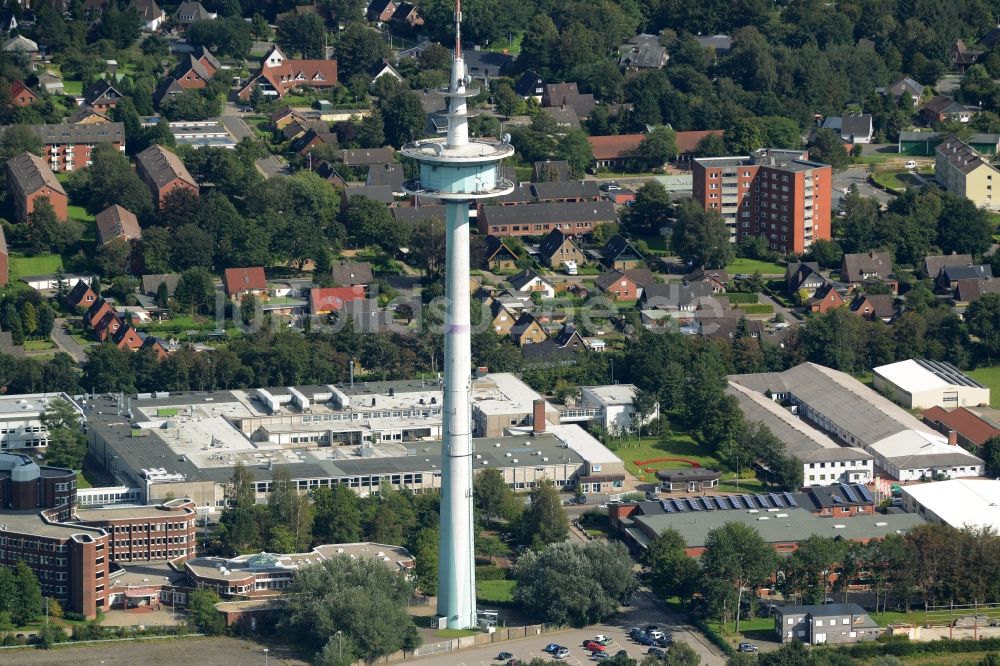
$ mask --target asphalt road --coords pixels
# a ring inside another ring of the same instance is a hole
[[[881,206],[887,206],[895,197],[870,185],[867,181],[867,166],[851,166],[843,171],[834,173],[832,180],[833,187],[832,202],[834,209],[838,208],[841,200],[846,194],[845,190],[854,185],[858,186],[859,193],[863,196],[876,198]]]
[[[86,353],[85,348],[69,335],[64,327],[66,319],[57,319],[51,333],[52,340],[60,350],[72,357],[75,362],[80,363],[86,361]]]
[[[638,658],[645,654],[648,648],[632,643],[625,635],[629,627],[656,624],[673,635],[674,640],[689,643],[701,657],[701,664],[707,666],[721,666],[726,662],[718,649],[708,643],[706,639],[693,633],[675,618],[660,609],[647,591],[641,591],[634,596],[634,605],[611,622],[580,629],[573,629],[515,641],[508,641],[484,647],[407,660],[407,663],[417,663],[438,666],[496,666],[495,657],[502,651],[509,652],[524,662],[538,657],[573,666],[580,666],[591,661],[590,656],[581,646],[584,640],[602,634],[613,637],[616,643],[608,649],[611,655],[624,648],[632,658]],[[557,643],[571,650],[571,654],[565,661],[553,660],[542,649],[550,643]]]

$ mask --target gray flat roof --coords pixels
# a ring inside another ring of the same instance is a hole
[[[87,534],[95,537],[105,534],[104,529],[61,523],[49,523],[44,519],[39,511],[0,512],[0,523],[5,525],[5,532],[15,533],[60,539],[67,539],[76,534]]]
[[[118,506],[105,508],[77,508],[76,517],[81,521],[105,521],[129,519],[158,518],[177,518],[193,512],[189,509],[185,512],[163,510],[155,506]]]

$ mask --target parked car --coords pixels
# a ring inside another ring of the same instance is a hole
[[[553,656],[557,659],[561,659],[559,660],[565,659],[570,656],[571,653],[569,649],[565,648],[560,648]]]
[[[655,641],[649,635],[644,633],[635,638],[636,643],[642,646],[651,646],[655,645]]]
[[[657,629],[655,629],[648,632],[649,637],[655,641],[661,640],[666,636],[663,632]]]
[[[553,643],[548,645],[542,650],[549,654],[554,654],[558,651],[565,648],[558,644]]]
[[[654,656],[661,659],[665,657],[666,652],[662,649],[656,647],[652,647],[647,650],[646,654]]]
[[[739,652],[750,653],[758,653],[758,647],[753,644],[745,642],[739,643],[738,650]]]
[[[606,650],[606,647],[602,644],[594,640],[588,640],[583,643],[584,650],[585,649],[592,652],[602,652]]]
[[[609,655],[603,652],[593,652],[591,656],[592,660],[597,661],[611,659]]]
[[[504,652],[499,653],[495,660],[498,661],[508,661],[514,658],[513,654],[509,652],[504,651]]]
[[[673,640],[671,634],[664,634],[663,638],[656,640],[655,642],[658,647],[664,647],[662,648],[668,647],[673,644]]]

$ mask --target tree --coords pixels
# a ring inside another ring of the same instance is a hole
[[[390,569],[374,558],[351,558],[345,555],[337,555],[317,564],[301,567],[279,603],[282,607],[278,630],[297,637],[308,646],[327,655],[333,651],[329,647],[347,647],[354,657],[371,663],[380,657],[401,650],[414,650],[421,642],[411,616],[407,613],[406,604],[414,592],[413,584],[401,573]],[[341,646],[335,638],[340,635],[346,638]]]
[[[393,90],[391,94],[379,100],[379,108],[383,117],[385,137],[388,144],[396,147],[400,147],[422,136],[427,117],[415,92],[398,84]]]
[[[1000,477],[1000,436],[994,436],[985,442],[980,455],[984,459],[986,470],[986,475],[994,479]]]
[[[68,247],[79,241],[82,236],[82,226],[74,220],[59,221],[47,195],[36,198],[29,222],[25,231],[26,241],[33,253],[39,253],[48,252],[61,253]]]
[[[313,515],[312,505],[307,497],[299,493],[297,482],[292,480],[291,475],[287,468],[282,467],[274,472],[267,504],[271,527],[279,526],[287,531],[292,550],[273,549],[277,552],[304,552],[308,547],[312,537]]]
[[[487,557],[492,564],[495,558],[509,556],[512,550],[497,536],[480,533],[476,536],[475,545],[475,551],[477,555]]]
[[[15,124],[5,129],[0,140],[0,156],[5,161],[22,153],[27,152],[39,155],[43,154],[43,144],[40,136],[27,125],[21,124]]]
[[[515,584],[514,599],[528,616],[553,624],[567,624],[578,627],[603,621],[617,614],[619,605],[629,600],[637,587],[637,581],[631,567],[631,559],[622,543],[599,540],[584,544],[565,542],[552,544],[540,551],[531,550],[522,555],[513,569]]]
[[[253,472],[240,461],[234,469],[232,478],[226,489],[226,497],[227,503],[220,517],[220,531],[223,542],[232,550],[238,553],[243,552],[256,545],[259,538],[258,526],[255,515],[256,495],[256,486]]]
[[[523,541],[531,544],[533,548],[538,549],[546,545],[567,539],[568,534],[568,521],[556,488],[551,482],[543,482],[531,491],[530,496],[531,501],[530,506],[522,515],[520,527]]]
[[[259,305],[255,294],[248,292],[241,297],[240,306],[241,319],[245,325],[249,325],[256,319],[259,309]]]
[[[697,157],[716,157],[728,155],[728,151],[724,138],[716,134],[709,134],[702,138],[697,145],[694,154]]]
[[[197,629],[205,633],[215,635],[223,633],[225,629],[225,622],[222,616],[215,607],[221,600],[217,593],[210,589],[195,589],[188,594],[188,602],[187,606],[189,622]]]
[[[47,303],[42,303],[37,310],[37,335],[44,339],[49,337],[54,327],[55,317],[53,310]]]
[[[502,520],[508,521],[515,518],[520,507],[519,503],[513,492],[507,484],[502,472],[496,468],[487,468],[477,473],[474,478],[473,497],[478,521],[487,526],[494,526]]]
[[[193,313],[206,313],[214,303],[215,291],[211,276],[206,269],[199,267],[187,269],[182,273],[175,290],[175,299],[182,308]]]
[[[370,114],[361,119],[360,123],[357,124],[357,142],[363,148],[378,148],[384,146],[386,141],[385,138],[384,121],[381,112],[377,109],[373,109]]]
[[[689,599],[696,587],[699,570],[697,561],[688,556],[685,550],[686,545],[682,536],[674,528],[668,528],[659,534],[642,554],[641,562],[649,571],[648,579],[651,589],[662,598],[678,596],[682,599]]]
[[[129,242],[121,238],[117,238],[108,243],[102,245],[98,248],[96,262],[99,269],[103,274],[110,275],[121,275],[128,272],[131,262],[131,255],[132,247]]]
[[[338,67],[338,76],[341,81],[348,81],[356,75],[368,75],[370,69],[385,58],[389,57],[391,53],[389,46],[380,34],[362,23],[358,22],[350,25],[341,33],[335,48]]]
[[[971,334],[979,338],[980,346],[987,363],[991,363],[1000,349],[1000,293],[991,293],[982,296],[969,304],[965,314],[965,321]]]
[[[49,465],[77,470],[82,469],[83,461],[87,451],[87,441],[82,431],[80,414],[72,404],[62,399],[55,399],[50,402],[40,419],[48,434],[49,441],[46,451],[46,460]]]
[[[673,210],[673,205],[669,194],[664,186],[657,181],[651,180],[637,190],[634,204],[624,209],[621,215],[621,225],[630,234],[637,236],[659,234],[662,228],[669,225]]]
[[[739,611],[745,590],[752,590],[766,582],[774,570],[775,556],[774,551],[753,528],[740,523],[731,522],[710,531],[705,540],[705,549],[701,557],[701,564],[707,584],[705,595],[713,614],[724,621],[735,616],[737,633],[739,630]]]
[[[496,112],[508,119],[519,114],[524,103],[521,97],[515,93],[509,84],[505,82],[500,82],[493,94]]]
[[[361,520],[357,494],[346,485],[335,485],[329,488],[319,488],[313,491],[314,513],[313,533],[316,541],[320,543],[351,543],[359,541],[362,537]]]
[[[664,666],[699,666],[700,662],[700,656],[687,642],[677,641],[671,644],[667,649],[662,662]]]
[[[27,300],[23,305],[21,311],[21,319],[23,330],[26,336],[30,337],[35,335],[38,327],[37,314],[34,304]]]
[[[409,248],[411,261],[416,266],[424,270],[430,281],[437,281],[444,273],[446,244],[445,235],[445,225],[441,220],[430,218],[416,222],[411,231]]]
[[[342,216],[343,223],[350,235],[359,247],[374,245],[389,253],[394,253],[405,244],[406,229],[397,223],[385,205],[375,200],[361,196],[352,198]]]
[[[723,268],[732,257],[732,245],[730,241],[730,231],[717,211],[705,209],[695,202],[688,200],[679,205],[676,220],[670,240],[671,248],[686,262],[692,266],[702,266],[706,268]]]
[[[288,13],[280,16],[277,26],[276,41],[290,57],[297,52],[305,59],[325,59],[324,47],[326,36],[326,30],[323,18],[319,14],[313,13],[302,14]],[[351,77],[347,75],[346,80]]]
[[[986,253],[992,242],[992,225],[985,210],[978,208],[972,201],[965,197],[944,193],[942,197],[942,208],[938,223],[938,233],[937,244],[944,254],[965,253],[980,256]]]
[[[844,170],[850,163],[850,157],[844,147],[843,141],[837,132],[828,128],[821,128],[816,131],[809,146],[810,158],[815,161],[831,165],[834,171]]]
[[[669,127],[655,127],[645,136],[636,149],[636,155],[645,170],[660,169],[668,161],[677,155],[676,133]]]
[[[833,240],[819,239],[815,239],[809,249],[809,254],[813,260],[817,262],[822,268],[835,268],[841,265],[844,252],[839,243]]]
[[[120,205],[133,213],[140,218],[147,216],[152,210],[152,202],[148,188],[130,166],[127,158],[110,143],[98,143],[92,151],[92,163],[88,169],[74,172],[70,180],[70,194],[82,196],[86,202],[87,209],[95,214],[114,204]]]
[[[143,268],[146,272],[155,274],[169,272],[171,268],[171,233],[168,229],[161,227],[150,227],[143,230],[142,238],[140,242],[138,252],[142,259]]]
[[[425,528],[419,531],[414,541],[414,557],[416,561],[414,572],[420,591],[427,596],[437,596],[438,586],[439,535],[437,529]]]
[[[642,435],[642,425],[653,413],[656,409],[657,405],[657,401],[655,393],[641,389],[635,392],[632,402],[633,415],[632,420],[636,427],[639,439]]]

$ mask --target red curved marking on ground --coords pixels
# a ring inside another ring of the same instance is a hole
[[[641,467],[643,466],[663,462],[681,462],[689,465],[693,468],[700,468],[701,466],[699,462],[689,459],[678,457],[661,457],[642,461],[635,461],[636,466],[640,467],[644,472],[651,473],[655,471],[654,469]]]

